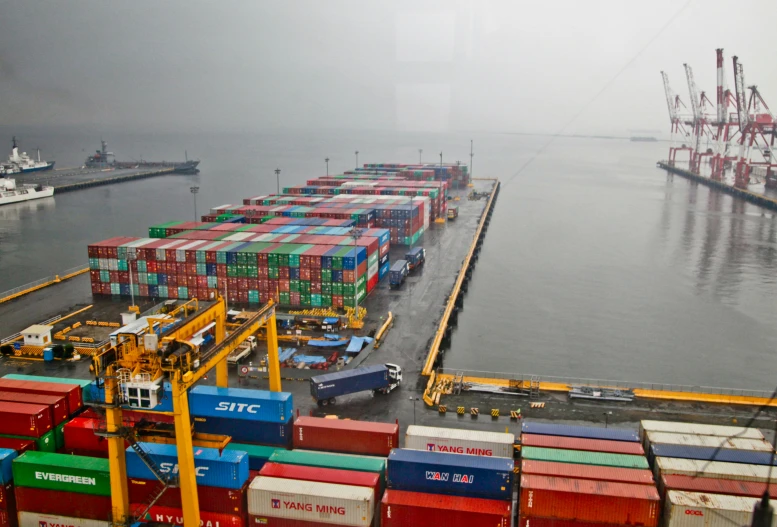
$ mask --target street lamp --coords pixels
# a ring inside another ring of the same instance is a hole
[[[276,193],[279,194],[280,194],[279,180],[279,175],[281,171],[279,168],[276,168],[274,172],[275,172],[276,176],[277,189]]]
[[[408,398],[413,401],[413,417],[414,417],[413,422],[414,426],[416,423],[416,402],[418,399],[417,397],[411,396]]]
[[[422,155],[423,149],[420,149],[418,150],[419,154],[419,164],[422,164]]]
[[[356,166],[356,168],[359,168],[359,163],[358,158],[359,152],[357,149],[355,152]]]
[[[439,155],[440,155],[440,166],[442,169],[443,163],[443,152],[441,151]]]
[[[329,162],[329,157],[325,158],[326,168],[326,175],[328,178],[329,174],[328,164]]]
[[[356,227],[354,227],[349,231],[349,235],[353,238],[354,242],[354,267],[355,271],[354,286],[354,320],[358,315],[358,271],[357,248],[357,241],[362,234],[362,230]]]
[[[608,412],[603,412],[603,414],[605,417],[605,428],[609,427],[608,426],[608,419],[610,414],[611,416],[612,412],[610,411]]]
[[[194,221],[196,222],[198,221],[196,196],[199,191],[200,186],[194,186],[190,187],[190,192],[191,192],[193,196],[194,208]]]

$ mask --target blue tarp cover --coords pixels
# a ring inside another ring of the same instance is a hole
[[[340,340],[336,341],[324,340],[309,340],[308,343],[310,346],[319,347],[338,347],[346,344],[349,340]]]
[[[326,358],[322,356],[315,356],[299,355],[294,358],[294,362],[298,363],[313,364],[322,363],[326,362]]]
[[[297,350],[296,348],[287,348],[283,349],[279,348],[279,362],[283,362],[289,359]]]
[[[341,337],[337,334],[324,334],[324,338],[327,340],[339,340],[340,338]]]
[[[371,343],[374,339],[370,337],[359,337],[353,336],[345,352],[352,353],[357,353],[361,351],[365,343],[367,344]]]
[[[338,319],[340,318],[332,317],[328,317],[330,318],[325,318],[323,321],[324,324],[329,325],[338,324],[340,320]]]

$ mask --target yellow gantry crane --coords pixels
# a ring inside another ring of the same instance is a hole
[[[149,317],[149,331],[141,337],[134,333],[120,334],[116,345],[93,358],[93,369],[96,376],[103,381],[105,396],[104,405],[106,419],[103,434],[108,440],[113,524],[126,526],[136,519],[129,506],[125,454],[125,439],[130,444],[163,484],[157,496],[138,516],[142,516],[170,485],[178,485],[181,491],[184,527],[201,527],[193,449],[193,438],[187,393],[190,388],[215,367],[217,387],[228,387],[227,356],[249,337],[265,326],[268,352],[270,390],[278,392],[281,388],[275,308],[272,300],[227,336],[226,331],[226,302],[219,296],[215,302],[199,311],[194,300],[194,314],[187,317],[191,302],[162,317]],[[178,481],[173,481],[156,471],[153,459],[142,451],[134,433],[123,424],[122,405],[128,404],[135,411],[151,410],[161,398],[164,379],[171,384],[175,437],[178,455]],[[213,347],[201,353],[198,347],[187,340],[197,332],[215,321],[215,343]],[[154,325],[170,324],[179,310],[183,311],[185,319],[159,338],[154,331]],[[203,442],[225,446],[230,438],[222,436],[207,436]]]

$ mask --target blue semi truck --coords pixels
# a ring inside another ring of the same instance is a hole
[[[408,270],[411,271],[423,264],[425,261],[425,251],[423,247],[415,247],[405,254],[405,259],[408,263]]]
[[[402,380],[402,368],[395,364],[388,363],[383,365],[374,365],[315,376],[310,379],[310,388],[311,394],[319,406],[335,405],[336,397],[366,391],[371,391],[375,394],[386,394],[398,387]]]
[[[389,271],[389,284],[391,288],[398,287],[403,283],[405,279],[408,274],[409,270],[408,262],[405,260],[396,260],[392,265]]]

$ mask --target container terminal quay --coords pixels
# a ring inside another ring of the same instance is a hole
[[[683,510],[734,510],[747,523],[757,500],[756,483],[768,482],[775,403],[767,392],[558,378],[542,375],[459,371],[445,367],[445,352],[455,340],[457,319],[467,315],[467,292],[499,198],[499,179],[472,178],[464,166],[379,164],[313,180],[270,196],[244,196],[236,203],[214,207],[197,222],[174,221],[149,227],[149,238],[116,237],[83,247],[88,269],[0,298],[0,398],[15,416],[43,407],[32,432],[0,424],[0,451],[12,473],[15,498],[11,524],[23,526],[63,520],[87,527],[156,523],[184,525],[282,525],[415,526],[442,518],[452,525],[607,524],[680,525]],[[623,507],[602,517],[603,506],[574,511],[564,504],[581,492],[589,501],[621,499]],[[44,465],[64,477],[40,482],[30,475]],[[451,480],[418,476],[457,470],[471,475]],[[712,504],[701,492],[723,496]],[[175,477],[164,469],[178,463]],[[95,480],[94,490],[77,487]],[[81,508],[63,505],[84,500]]]

